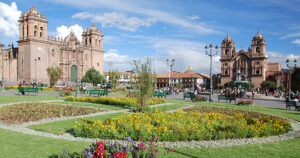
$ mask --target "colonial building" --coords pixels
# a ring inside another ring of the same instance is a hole
[[[118,86],[117,88],[126,88],[131,86],[131,80],[134,74],[134,72],[132,71],[126,71],[124,72],[117,72],[119,73]],[[105,76],[107,82],[109,82],[110,81],[109,72],[104,72],[104,76]]]
[[[192,88],[194,84],[194,88],[207,88],[209,85],[209,80],[210,80],[209,76],[204,74],[198,73],[193,70],[191,66],[189,66],[188,70],[187,70],[183,72],[179,72],[173,71],[171,75],[171,73],[161,73],[157,74],[157,87],[160,88],[169,86],[171,82],[175,87],[177,83],[182,85],[182,88]]]
[[[34,81],[48,83],[49,80],[46,69],[53,66],[59,66],[63,71],[61,82],[69,82],[80,81],[87,70],[93,67],[103,75],[103,33],[93,25],[82,33],[82,42],[79,42],[72,31],[65,39],[49,37],[47,37],[47,27],[48,21],[45,15],[41,15],[39,11],[38,12],[34,6],[29,11],[22,13],[19,20],[19,35],[18,48],[16,48],[12,45],[4,50],[4,74],[6,83],[17,83],[23,81],[29,82]],[[0,60],[1,62],[2,55],[0,55]],[[3,71],[0,66],[0,72]]]
[[[251,48],[249,48],[247,52],[243,50],[236,51],[234,43],[232,39],[228,36],[222,41],[221,52],[221,84],[224,84],[228,82],[238,80],[238,73],[242,74],[240,80],[247,81],[252,81],[255,87],[259,87],[263,80],[264,82],[269,76],[281,72],[281,65],[278,63],[268,63],[268,57],[266,51],[266,45],[264,37],[258,32],[252,39]]]

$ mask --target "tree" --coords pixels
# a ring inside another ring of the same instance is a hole
[[[106,80],[104,76],[100,74],[100,72],[96,70],[93,67],[89,69],[85,74],[82,79],[82,82],[92,83],[95,84],[99,84],[106,83]]]
[[[291,89],[294,91],[299,91],[300,89],[300,68],[295,68],[295,69],[291,76]]]
[[[59,67],[48,67],[47,69],[47,73],[50,79],[49,80],[51,89],[55,84],[56,84],[59,79],[61,79],[61,77],[63,73],[61,68]]]
[[[112,88],[112,89],[116,89],[118,85],[118,81],[120,78],[120,73],[117,71],[110,71],[109,74],[109,78]]]
[[[286,91],[286,88],[282,85],[277,89],[281,91]]]
[[[277,86],[275,82],[267,81],[263,81],[261,84],[261,89],[264,90],[271,90],[271,91],[277,88]]]
[[[152,77],[156,75],[152,75],[151,66],[151,60],[147,58],[145,63],[143,63],[140,61],[133,60],[134,67],[133,70],[135,73],[134,77],[133,75],[132,86],[135,91],[138,104],[137,112],[138,111],[144,111],[149,104],[149,99],[152,97],[154,88],[155,88],[155,77]]]
[[[176,82],[175,87],[180,90],[180,88],[181,90],[183,86],[182,83],[177,83]]]
[[[220,89],[224,89],[224,85],[222,84],[217,84],[217,88]]]

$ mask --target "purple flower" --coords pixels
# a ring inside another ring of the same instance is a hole
[[[115,146],[111,145],[109,147],[114,150],[116,149]]]
[[[135,142],[129,137],[128,137],[126,138],[125,138],[128,142],[133,143]]]

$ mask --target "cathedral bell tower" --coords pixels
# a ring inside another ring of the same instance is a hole
[[[41,15],[40,12],[38,12],[34,6],[27,12],[25,12],[21,14],[19,21],[19,26],[20,34],[19,39],[20,41],[29,39],[33,39],[46,40],[47,38],[47,23],[48,23],[47,19],[45,15]]]
[[[267,57],[266,50],[266,46],[264,37],[259,33],[261,32],[259,32],[253,37],[251,47],[252,49],[251,53],[252,57]]]
[[[235,48],[233,40],[227,35],[225,39],[222,41],[221,48],[221,60],[220,58],[221,64],[221,77],[222,75],[221,82],[224,83],[225,83],[231,80],[231,78],[230,77],[233,72],[232,73],[232,68],[233,66],[231,60],[234,55],[235,57]]]

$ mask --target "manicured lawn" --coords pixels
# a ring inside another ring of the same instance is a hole
[[[153,109],[157,109],[162,111],[166,111],[173,110],[189,106],[191,105],[183,104],[172,104],[170,105],[166,105],[155,107],[153,107]]]
[[[77,151],[75,152],[80,152],[84,149],[88,147],[89,147],[90,143],[64,140],[49,138],[38,136],[34,136],[26,134],[19,133],[17,132],[13,132],[6,130],[0,129],[0,157],[3,158],[47,158],[52,155],[54,154],[58,154],[63,152],[63,150],[68,150],[72,152]]]
[[[174,152],[168,154],[167,157],[173,158],[174,157],[187,158],[210,157],[234,157],[239,158],[243,157],[260,158],[281,158],[294,157],[298,157],[300,156],[300,152],[299,148],[300,144],[300,138],[296,138],[296,139],[272,143],[255,145],[248,145],[229,147],[207,148],[194,149],[186,148],[181,148],[177,149],[176,148]]]
[[[60,153],[66,149],[72,152],[80,152],[86,148],[90,145],[90,143],[73,141],[69,141],[30,135],[0,129],[0,157],[6,158],[16,158],[20,157],[25,158],[46,158],[54,154]],[[291,140],[259,145],[249,145],[230,147],[209,148],[195,149],[187,148],[183,148],[175,149],[175,151],[166,155],[165,157],[174,158],[181,158],[216,157],[268,157],[273,158],[280,157],[284,158],[289,157],[300,157],[300,152],[299,148],[300,144],[300,138]]]
[[[72,120],[67,120],[59,121],[48,123],[38,125],[34,125],[27,127],[38,131],[42,131],[56,134],[60,134],[65,133],[65,131],[70,129],[74,127],[75,125],[75,121],[79,120],[77,119],[70,119]],[[95,120],[99,120],[103,121],[109,118],[112,118],[117,117],[123,114],[124,113],[113,113],[115,114],[110,114],[98,116],[88,117],[83,118],[83,119],[88,120],[94,121]]]
[[[125,109],[119,106],[110,105],[100,104],[89,103],[79,102],[63,101],[58,101],[60,102],[56,102],[54,103],[63,104],[72,105],[83,106],[87,106],[101,108],[113,110],[120,110]]]
[[[179,100],[168,100],[166,101],[170,103],[174,103],[181,104],[179,103],[191,105],[208,106],[220,106],[232,108],[239,109],[248,110],[265,113],[268,114],[272,114],[289,118],[295,120],[300,121],[300,112],[296,111],[281,109],[275,108],[271,108],[260,106],[255,105],[251,106],[240,106],[233,104],[224,103],[212,102],[195,102]]]
[[[52,155],[61,153],[66,149],[72,152],[80,152],[86,148],[89,147],[90,143],[73,141],[69,141],[30,135],[21,133],[8,131],[9,130],[0,129],[0,157],[6,158],[7,157],[12,158],[16,157],[31,158],[47,158]],[[217,157],[285,157],[300,157],[300,152],[299,148],[300,144],[300,138],[273,143],[255,145],[247,145],[231,147],[207,148],[196,149],[184,148],[175,149],[175,151],[166,155],[165,157],[172,158],[178,158]],[[255,111],[287,117],[295,120],[300,121],[300,112],[277,109],[255,106],[238,106],[233,104],[219,103],[194,102],[179,100],[167,100],[167,102],[175,103],[172,105],[168,105],[156,108],[160,109],[164,111],[179,108],[193,104],[201,106],[204,105],[210,106],[211,105],[227,107]],[[38,130],[45,131],[57,134],[63,133],[66,130],[74,127],[74,123],[77,119],[61,121],[56,122],[32,126],[30,128]],[[29,101],[52,100],[60,100],[62,99],[54,97],[32,96],[6,96],[0,95],[0,104],[16,102]],[[90,120],[104,120],[108,118],[117,117],[123,113],[117,113],[115,114],[84,118]],[[82,106],[93,106],[88,103],[79,103],[73,102],[72,105],[81,104],[85,104]],[[99,105],[102,106],[110,106],[106,109],[113,108],[123,108],[106,105]]]
[[[26,96],[10,95],[0,95],[0,104],[4,104],[16,102],[32,101],[36,101],[51,100],[61,100],[64,98],[58,98],[54,96]]]

